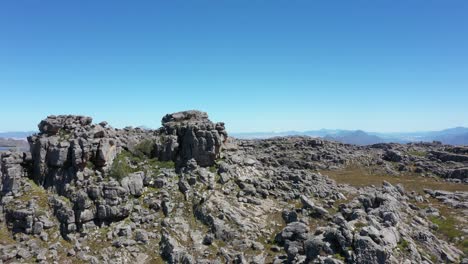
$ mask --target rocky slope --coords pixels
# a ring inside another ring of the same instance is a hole
[[[355,187],[347,184],[338,184],[320,172],[327,170],[344,170],[349,166],[365,167],[379,173],[403,176],[417,174],[453,182],[462,186],[468,182],[468,148],[435,144],[383,144],[361,147],[305,137],[278,138],[263,140],[240,140],[228,137],[224,124],[211,122],[205,112],[186,111],[167,115],[162,120],[162,126],[159,130],[114,129],[105,122],[93,125],[91,117],[75,116],[51,116],[40,122],[38,134],[28,138],[31,152],[9,152],[1,154],[0,209],[0,263],[34,262],[51,263],[354,263],[465,263],[467,226],[463,220],[468,214],[467,191],[452,192],[427,189],[425,193],[419,193],[385,182],[380,186]],[[462,219],[449,227],[445,209],[456,212]],[[440,232],[449,228],[456,235]]]

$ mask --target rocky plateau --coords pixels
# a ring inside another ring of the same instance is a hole
[[[309,137],[282,137],[258,140],[243,140],[229,137],[224,124],[211,122],[206,113],[193,110],[165,115],[162,119],[162,127],[156,130],[133,128],[115,129],[106,122],[94,123],[91,117],[66,115],[50,116],[38,123],[39,133],[29,137],[29,151],[0,153],[0,263],[273,263],[468,263],[468,147],[445,145],[440,143],[378,144],[367,146],[350,145]],[[330,175],[357,167],[370,173],[338,180]],[[355,185],[351,179],[379,176],[379,184]],[[412,186],[398,183],[398,179],[414,180]]]

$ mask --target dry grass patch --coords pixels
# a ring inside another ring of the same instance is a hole
[[[384,180],[394,184],[402,184],[406,190],[420,192],[422,195],[425,188],[437,190],[456,191],[468,191],[468,185],[447,182],[440,179],[429,177],[423,177],[412,173],[408,173],[397,176],[390,175],[380,172],[378,168],[367,168],[352,166],[341,170],[325,171],[321,171],[322,174],[327,175],[338,183],[347,184],[357,187],[361,187],[373,185],[380,186]]]

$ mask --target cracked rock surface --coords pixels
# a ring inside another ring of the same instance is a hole
[[[116,129],[103,122],[94,124],[91,117],[66,115],[50,116],[39,123],[39,133],[29,138],[30,152],[6,152],[1,154],[0,171],[0,263],[312,263],[467,263],[468,203],[468,148],[443,145],[438,143],[380,144],[363,147],[305,137],[291,137],[260,140],[240,140],[228,137],[224,123],[213,123],[204,112],[193,110],[165,115],[162,119],[162,127],[155,130],[132,128]],[[328,172],[345,172],[352,166],[367,169],[372,175],[385,174],[393,180],[360,186],[327,177]],[[424,188],[414,190],[395,181],[411,178]]]

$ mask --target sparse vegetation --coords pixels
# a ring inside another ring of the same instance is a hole
[[[358,232],[359,231],[364,227],[368,225],[367,224],[362,222],[358,222],[354,224],[354,226]]]
[[[70,139],[71,137],[71,133],[63,129],[59,129],[58,134],[60,140],[62,141],[66,141]]]
[[[86,168],[90,169],[94,169],[95,166],[94,165],[91,161],[87,161],[86,164]]]
[[[372,185],[381,186],[382,182],[386,181],[392,184],[401,184],[409,191],[416,191],[422,194],[425,188],[436,190],[459,191],[468,191],[466,185],[442,181],[439,181],[433,178],[425,177],[410,173],[403,174],[399,176],[389,175],[379,170],[379,168],[364,168],[356,166],[350,166],[343,170],[321,171],[321,173],[328,176],[333,179],[338,183],[349,184],[353,186],[359,187]]]
[[[159,168],[173,168],[175,167],[175,163],[172,161],[161,161],[154,159],[149,161],[151,162],[150,163]]]
[[[115,158],[111,168],[109,172],[109,176],[115,179],[120,181],[123,178],[129,174],[133,172],[133,170],[129,165],[127,159],[128,153],[123,151]]]
[[[109,176],[119,181],[123,178],[130,174],[135,172],[144,170],[146,165],[153,173],[154,177],[159,173],[159,169],[164,168],[174,168],[176,164],[172,161],[160,161],[154,158],[153,159],[147,158],[144,156],[138,156],[131,153],[127,151],[122,151],[115,159],[109,172]]]
[[[410,151],[407,153],[413,156],[424,157],[427,155],[427,152],[423,151],[411,150],[413,151]]]
[[[343,261],[345,261],[345,257],[337,253],[333,255],[333,258]]]
[[[143,158],[151,158],[154,147],[155,144],[153,140],[149,139],[145,139],[135,146],[133,152],[136,157]]]
[[[209,171],[213,173],[217,173],[218,169],[216,165],[213,165],[209,167]]]
[[[464,236],[464,232],[462,230],[465,223],[461,221],[455,216],[456,212],[451,211],[453,210],[445,207],[439,207],[444,217],[429,217],[430,221],[438,226],[436,233],[444,239],[450,241],[467,255],[468,253],[468,237]]]
[[[457,222],[452,216],[448,216],[443,218],[441,217],[430,217],[431,222],[432,222],[438,226],[438,230],[437,231],[447,237],[449,241],[453,242],[455,238],[462,236],[464,234],[459,230],[457,229],[456,224],[457,226]]]
[[[397,246],[401,251],[406,251],[408,249],[409,245],[408,241],[404,240],[406,239],[401,239]]]
[[[22,202],[26,203],[29,201],[34,200],[36,203],[38,207],[43,209],[48,208],[48,195],[45,189],[44,189],[40,187],[33,181],[28,179],[27,181],[30,185],[31,186],[31,190],[18,198]]]
[[[12,244],[16,243],[13,239],[10,233],[10,232],[7,228],[5,224],[6,223],[0,223],[0,245],[5,244]]]

